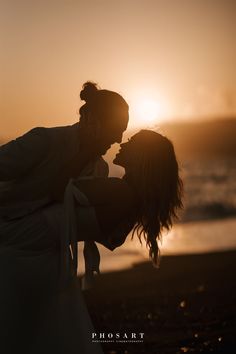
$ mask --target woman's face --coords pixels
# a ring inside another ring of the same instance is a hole
[[[159,134],[153,131],[146,130],[142,130],[131,137],[126,143],[120,144],[120,149],[113,161],[114,164],[119,165],[123,167],[127,170],[127,168],[132,168],[133,166],[137,166],[140,160],[147,159],[152,160],[156,159],[157,162],[159,153],[162,149],[163,143],[163,137]]]
[[[137,152],[138,146],[137,141],[138,143],[138,134],[137,134],[132,137],[125,143],[120,144],[120,149],[118,153],[116,155],[114,160],[113,161],[114,164],[121,166],[125,168],[129,167],[132,162],[132,159],[135,158],[135,153]]]

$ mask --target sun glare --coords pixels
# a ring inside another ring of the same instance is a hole
[[[155,125],[159,122],[165,119],[165,113],[164,101],[159,98],[160,99],[148,98],[144,98],[142,97],[141,99],[137,99],[137,98],[132,100],[131,109],[131,125],[135,126],[150,127]]]
[[[155,121],[158,117],[160,113],[160,108],[158,102],[157,102],[153,100],[147,99],[137,103],[136,110],[136,115],[139,122],[144,123],[149,123],[151,124],[155,122]]]

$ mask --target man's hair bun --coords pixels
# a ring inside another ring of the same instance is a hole
[[[89,81],[87,81],[87,82],[83,84],[83,88],[80,93],[80,97],[82,101],[83,100],[87,103],[91,101],[92,101],[98,90],[97,84]]]

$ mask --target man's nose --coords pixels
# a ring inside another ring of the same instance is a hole
[[[126,146],[128,142],[124,142],[120,144],[120,148],[122,148]]]
[[[121,143],[123,134],[122,132],[121,134],[117,135],[116,140],[117,143]]]

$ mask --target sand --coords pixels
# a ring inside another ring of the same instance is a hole
[[[122,337],[124,333],[144,333],[143,342],[131,342],[119,343],[114,337],[112,342],[102,343],[104,353],[116,354],[179,353],[236,353],[236,251],[220,252],[197,255],[163,256],[160,265],[160,269],[155,269],[150,262],[145,262],[134,265],[132,269],[102,274],[96,278],[95,288],[84,292],[88,308],[97,334],[104,332],[114,334],[119,332]]]

